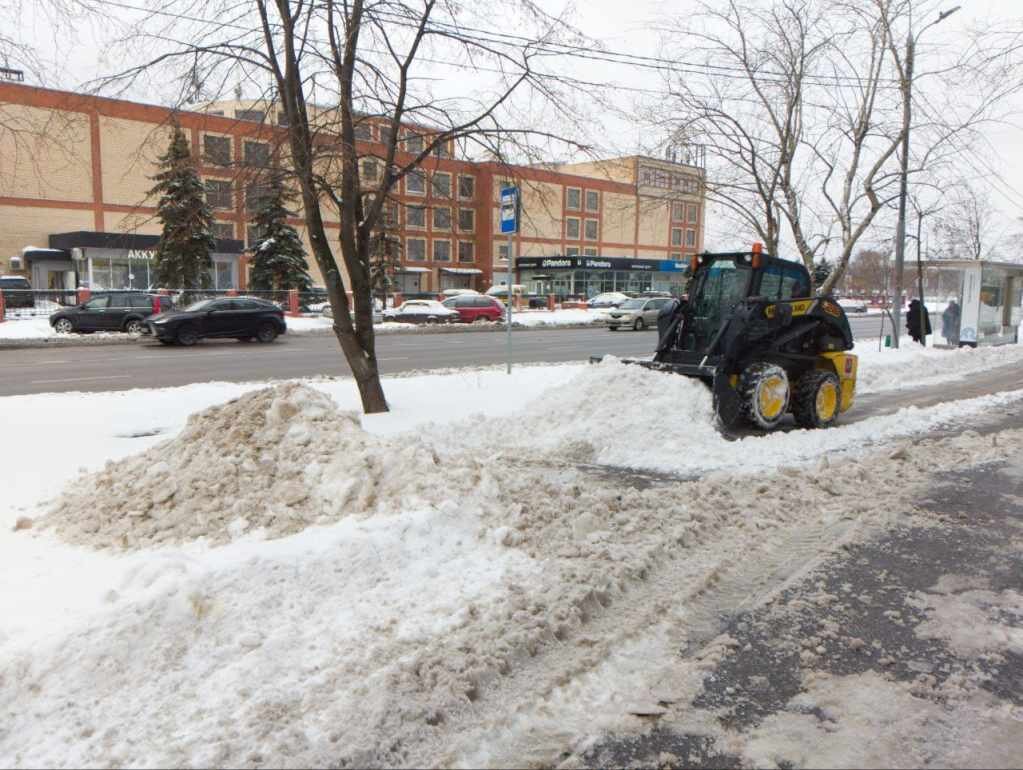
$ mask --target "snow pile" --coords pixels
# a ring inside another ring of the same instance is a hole
[[[527,327],[546,326],[588,325],[606,322],[608,316],[606,311],[583,309],[562,309],[553,311],[545,310],[521,310],[513,312],[513,325]]]
[[[70,486],[47,518],[67,540],[98,546],[132,547],[202,538],[221,544],[253,528],[274,537],[296,532],[314,523],[329,523],[349,514],[396,511],[418,503],[423,495],[434,494],[439,480],[435,455],[413,441],[393,442],[365,433],[358,414],[338,411],[330,397],[304,385],[292,383],[250,393],[193,415],[180,435],[137,456],[112,464]],[[444,482],[455,483],[459,468],[444,472]]]
[[[996,655],[1007,652],[1023,657],[1023,595],[1013,590],[993,591],[986,587],[971,585],[966,579],[956,576],[943,576],[935,586],[927,592],[918,592],[909,603],[925,612],[927,619],[914,629],[919,638],[945,640],[959,655],[968,656]]]
[[[1023,345],[1009,345],[973,348],[965,347],[954,350],[920,346],[909,342],[899,349],[884,348],[878,352],[877,342],[858,342],[853,352],[859,356],[857,391],[862,394],[918,387],[961,378],[965,376],[998,367],[1023,363]]]

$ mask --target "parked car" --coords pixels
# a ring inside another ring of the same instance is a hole
[[[671,297],[665,298],[629,299],[616,308],[609,311],[607,324],[610,331],[616,331],[620,328],[631,328],[638,331],[648,328],[656,328],[657,318],[660,311],[664,306],[672,301]]]
[[[463,289],[456,288],[452,289],[446,289],[441,292],[442,295],[449,298],[464,295],[480,295],[478,291],[471,289]]]
[[[607,292],[596,295],[587,301],[587,306],[592,309],[609,308],[614,308],[618,307],[623,303],[629,300],[629,296],[621,292]]]
[[[263,344],[273,342],[277,336],[286,332],[283,310],[273,303],[262,299],[241,296],[202,300],[182,309],[157,314],[147,319],[145,333],[151,334],[162,344],[179,344],[189,346],[204,338],[235,338],[242,341],[256,339]]]
[[[97,296],[77,305],[60,309],[49,315],[49,323],[54,330],[60,333],[90,333],[100,331],[118,331],[137,334],[144,332],[146,319],[161,310],[161,302],[165,300],[170,305],[169,299],[141,292],[124,292]]]
[[[868,306],[865,300],[849,298],[841,298],[836,301],[843,309],[847,313],[866,313],[868,310]]]
[[[372,315],[372,321],[374,325],[383,322],[382,304],[379,299],[374,299]],[[328,301],[322,308],[321,315],[326,318],[333,318],[333,307]],[[354,323],[354,310],[351,310],[350,315]]]
[[[0,285],[5,307],[9,309],[24,308],[33,308],[36,303],[30,282],[23,276],[0,276]]]
[[[457,311],[462,322],[471,323],[479,321],[487,321],[494,322],[499,321],[504,317],[505,309],[504,304],[492,296],[474,294],[451,297],[442,303],[444,307]]]
[[[433,324],[442,323],[452,323],[460,319],[460,314],[455,310],[447,308],[441,303],[435,300],[410,300],[405,302],[398,308],[385,310],[383,314],[384,320],[393,322]]]

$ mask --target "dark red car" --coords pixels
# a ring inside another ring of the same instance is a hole
[[[467,294],[449,298],[442,303],[445,307],[459,312],[460,322],[471,323],[478,321],[489,321],[493,322],[502,320],[505,315],[504,305],[498,300],[490,296],[477,294]]]

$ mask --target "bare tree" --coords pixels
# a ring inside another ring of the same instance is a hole
[[[935,228],[935,252],[942,258],[975,259],[991,258],[1001,237],[1001,230],[996,224],[998,218],[989,194],[965,181],[961,180],[953,185],[945,215],[940,217]]]
[[[190,5],[204,10],[201,18],[176,9],[173,15],[159,7],[142,22],[135,35],[160,52],[104,81],[106,87],[122,87],[154,72],[175,72],[184,99],[207,98],[232,81],[264,85],[266,101],[279,113],[282,164],[291,175],[301,197],[312,253],[324,278],[334,313],[334,331],[358,386],[366,413],[388,410],[379,376],[372,320],[371,254],[386,204],[399,181],[460,147],[463,151],[484,149],[499,158],[528,158],[532,140],[561,141],[555,132],[535,130],[516,115],[533,115],[538,104],[555,114],[562,105],[557,79],[536,73],[532,61],[543,45],[569,29],[562,20],[548,16],[529,0],[502,3],[500,13],[517,20],[520,30],[534,28],[534,37],[510,46],[472,27],[473,19],[492,19],[496,13],[493,4],[458,4],[446,1],[362,0],[308,2],[304,0],[226,0],[222,3]],[[463,73],[488,73],[486,87],[436,88],[428,74],[436,56],[457,64]],[[364,177],[361,162],[367,155],[375,157],[382,170],[373,180]],[[329,217],[340,219],[339,247],[331,247],[325,222]],[[380,141],[367,151],[362,132],[370,125],[381,127]]]
[[[820,288],[827,293],[840,281],[858,244],[898,194],[904,140],[912,127],[914,138],[912,154],[906,157],[907,176],[915,178],[932,171],[976,141],[979,127],[996,118],[998,105],[1019,88],[1018,78],[1004,76],[1015,71],[1017,46],[1008,43],[998,54],[986,50],[991,36],[975,35],[958,58],[935,55],[935,68],[914,74],[912,58],[922,30],[938,19],[934,0],[730,0],[726,11],[708,3],[697,17],[679,26],[703,45],[687,50],[672,79],[674,102],[664,118],[705,142],[717,164],[708,170],[708,197],[736,214],[771,247],[784,239],[780,224],[809,270],[823,248],[834,258],[836,268]],[[933,80],[941,74],[942,88],[913,88],[914,81]],[[902,48],[906,35],[914,44]]]

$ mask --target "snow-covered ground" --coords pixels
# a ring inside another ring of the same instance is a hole
[[[426,740],[530,657],[584,630],[590,615],[617,600],[669,553],[685,554],[693,583],[712,581],[719,562],[764,539],[765,530],[818,515],[815,505],[758,507],[756,484],[736,484],[735,475],[786,469],[786,489],[826,511],[830,494],[804,468],[843,454],[861,456],[933,426],[1023,398],[1019,391],[865,420],[825,431],[776,434],[728,442],[714,430],[708,391],[695,381],[611,363],[520,367],[510,377],[495,369],[388,378],[384,384],[393,411],[375,416],[343,415],[359,403],[351,380],[323,379],[264,390],[261,384],[211,383],[158,390],[19,396],[0,399],[0,424],[14,441],[0,442],[0,465],[11,480],[0,503],[0,764],[18,766],[139,766],[416,764],[416,756],[402,756],[402,740]],[[860,368],[865,391],[880,390],[940,371],[947,377],[1012,360],[1019,351],[1003,347],[1000,358],[982,351],[865,354]],[[707,475],[701,482],[651,492],[600,483],[575,465],[592,462]],[[448,763],[497,758],[468,737],[446,755]],[[834,483],[863,485],[857,470],[838,468]],[[30,529],[10,530],[21,516],[34,520]]]

